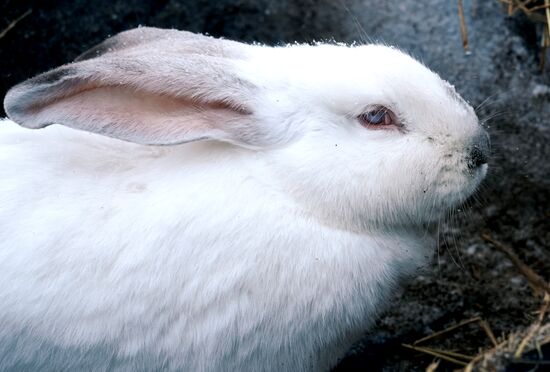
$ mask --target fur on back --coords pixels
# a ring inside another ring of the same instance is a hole
[[[0,215],[9,216],[0,229],[0,283],[0,353],[3,369],[26,365],[29,369],[56,370],[62,366],[72,368],[150,370],[162,365],[170,369],[221,371],[255,371],[268,369],[309,370],[330,366],[374,319],[366,317],[388,294],[376,288],[386,286],[425,261],[425,248],[419,245],[410,251],[411,239],[419,240],[413,233],[396,239],[394,234],[365,237],[322,225],[299,210],[271,183],[268,170],[249,160],[255,154],[211,141],[171,147],[146,147],[56,126],[34,133],[5,120],[0,125],[0,164],[12,164],[0,169]],[[335,333],[319,340],[317,334],[326,332]],[[386,255],[393,266],[380,265]],[[9,358],[20,345],[24,345],[13,360]],[[226,207],[238,203],[239,209]]]

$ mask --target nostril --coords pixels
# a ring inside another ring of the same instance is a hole
[[[470,152],[470,156],[468,162],[468,168],[473,169],[478,167],[486,163],[487,163],[487,158],[486,153],[477,146],[474,146]]]

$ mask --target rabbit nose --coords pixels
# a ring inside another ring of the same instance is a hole
[[[471,149],[468,160],[468,169],[474,169],[479,167],[482,165],[487,163],[488,159],[488,155],[490,147],[489,136],[487,132],[483,131],[478,137]]]

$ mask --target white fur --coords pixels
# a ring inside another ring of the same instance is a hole
[[[485,174],[486,165],[472,173],[465,165],[469,147],[481,131],[472,109],[438,76],[398,50],[382,46],[297,45],[281,48],[246,46],[245,56],[231,63],[237,76],[260,88],[261,93],[249,100],[257,120],[275,141],[272,147],[248,148],[212,140],[162,147],[138,145],[60,126],[51,126],[39,131],[26,130],[7,120],[0,122],[0,369],[71,370],[300,371],[325,371],[334,366],[354,340],[371,324],[400,281],[416,272],[431,256],[434,235],[424,227],[472,193]],[[355,117],[372,104],[387,104],[405,123],[405,131],[368,130],[360,125]]]

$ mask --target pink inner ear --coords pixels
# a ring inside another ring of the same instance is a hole
[[[202,139],[230,139],[227,124],[236,123],[250,113],[233,107],[223,102],[203,102],[151,93],[131,90],[127,87],[99,87],[92,89],[81,91],[74,95],[41,105],[36,105],[27,111],[28,121],[47,123],[55,123],[142,144],[165,145],[182,143]]]

